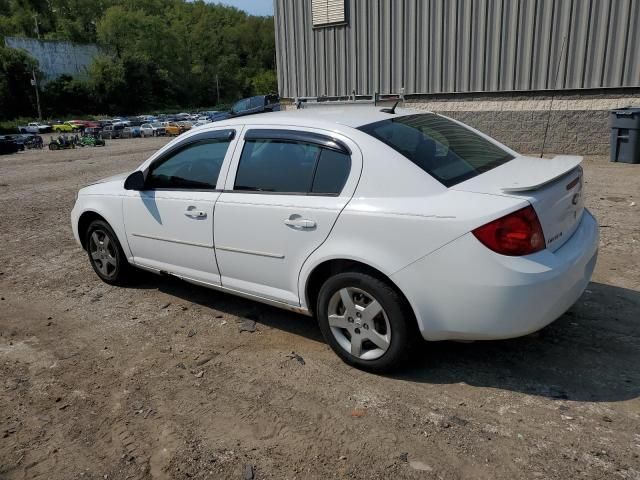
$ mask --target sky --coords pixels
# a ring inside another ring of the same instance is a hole
[[[221,3],[227,5],[233,6],[250,14],[263,16],[268,15],[273,15],[273,0],[214,0],[215,3]]]

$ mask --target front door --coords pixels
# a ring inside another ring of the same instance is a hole
[[[215,248],[223,286],[236,290],[284,302],[293,305],[299,305],[298,276],[304,261],[328,236],[339,214],[351,197],[362,162],[345,144],[310,132],[252,127],[245,131],[242,150],[237,152],[230,168],[225,191],[217,201],[215,211]]]
[[[216,188],[221,169],[226,156],[232,153],[232,130],[220,130],[187,138],[151,164],[145,177],[145,191],[130,191],[124,199],[123,208],[127,239],[136,265],[170,273],[182,277],[209,284],[221,284],[213,246],[213,230],[214,208],[220,193]]]

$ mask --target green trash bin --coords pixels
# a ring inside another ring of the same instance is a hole
[[[640,164],[640,107],[626,107],[610,111],[611,138],[610,147],[610,161],[636,164]]]

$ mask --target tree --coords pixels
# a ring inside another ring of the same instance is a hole
[[[31,84],[32,72],[34,68],[37,72],[37,61],[21,50],[13,49],[0,46],[0,116],[6,119],[15,118],[21,116],[35,116],[36,113],[34,88]]]
[[[84,42],[98,42],[105,54],[96,59],[90,69],[88,80],[62,78],[48,86],[42,99],[47,113],[53,115],[66,115],[83,106],[100,112],[131,114],[159,108],[213,106],[218,102],[231,103],[240,97],[277,91],[273,18],[251,16],[235,8],[198,0],[0,0],[0,10],[7,15],[0,17],[0,34],[34,36],[34,15],[38,14],[40,34],[43,38]],[[219,85],[220,99],[216,85],[216,79]]]

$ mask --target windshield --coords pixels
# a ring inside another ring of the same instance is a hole
[[[444,185],[450,187],[506,163],[514,158],[511,154],[469,129],[439,115],[429,113],[405,116],[373,123],[359,127],[360,130],[378,139],[404,156]]]

